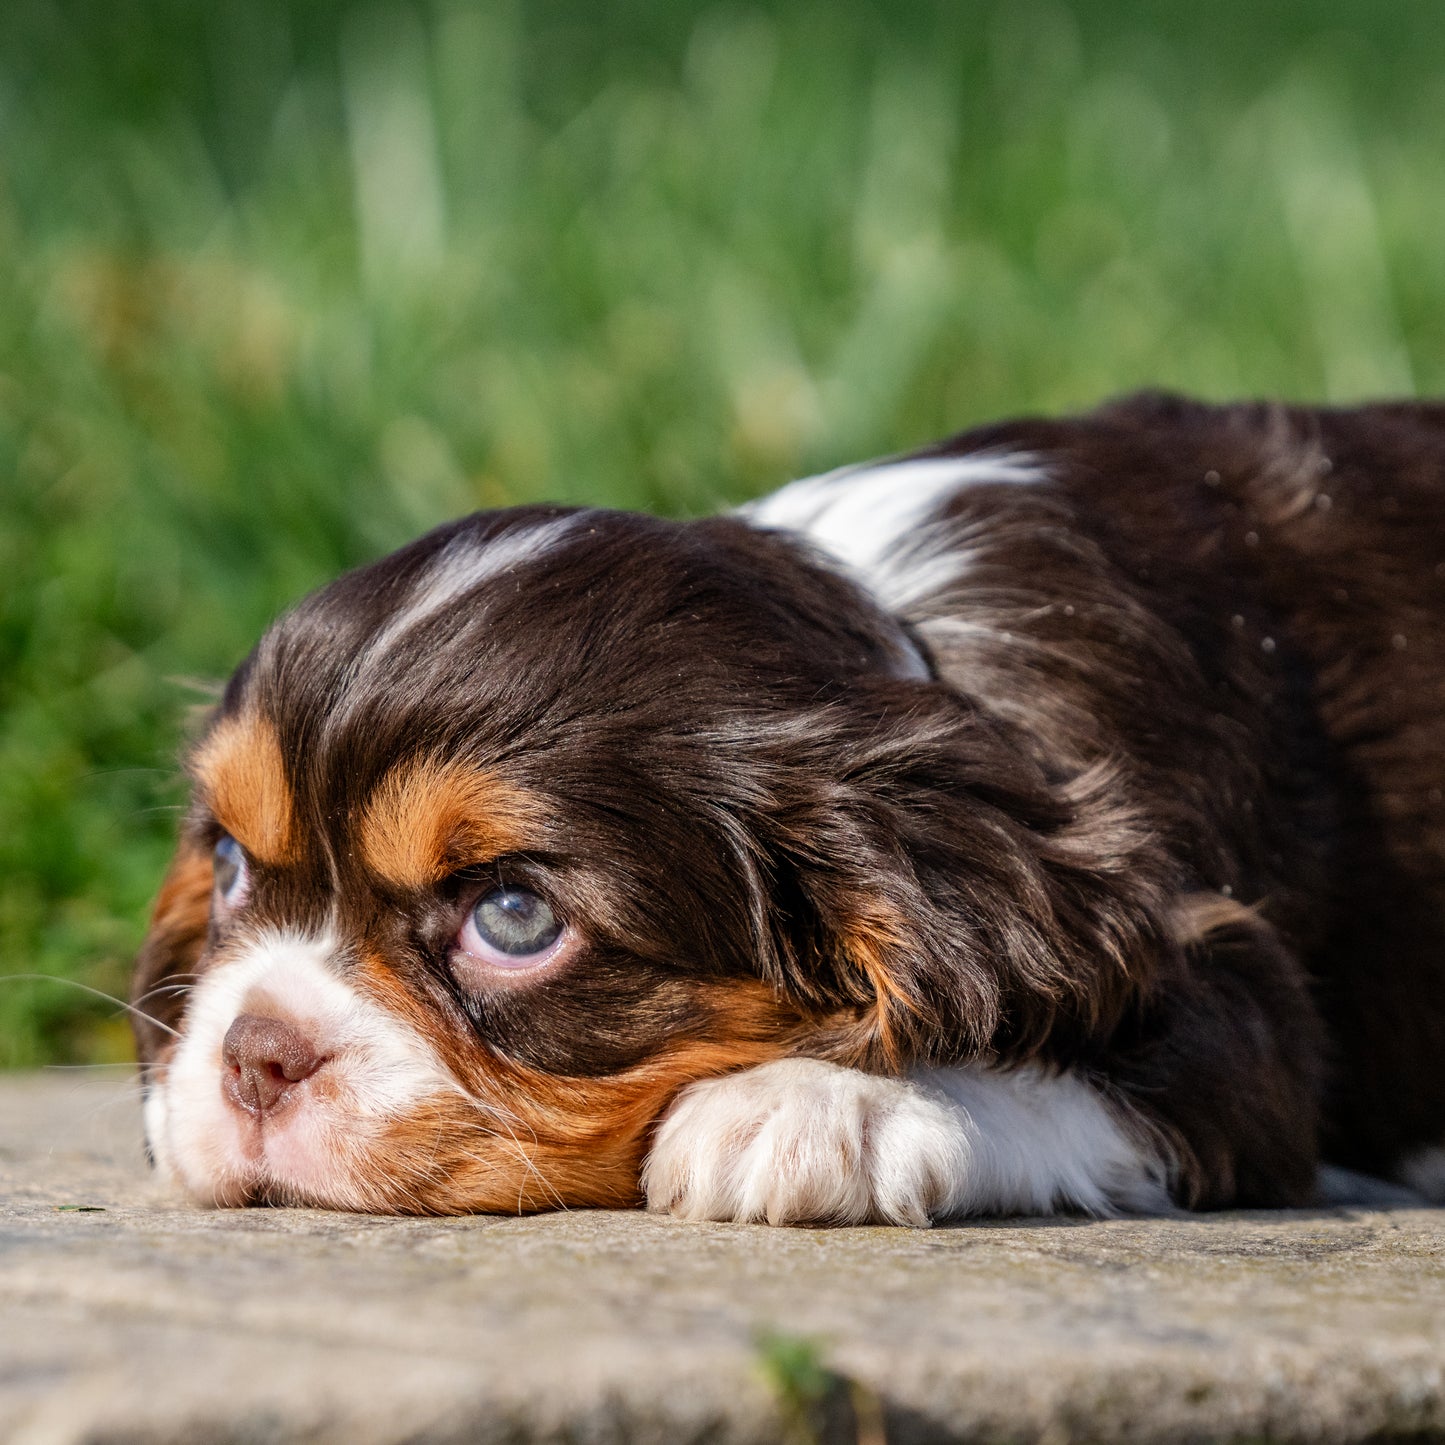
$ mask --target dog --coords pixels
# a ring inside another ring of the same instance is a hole
[[[187,759],[194,795],[134,973],[149,1153],[196,1200],[434,1214],[645,1204],[693,1220],[919,1225],[963,1215],[1299,1206],[1315,1199],[1321,1160],[1445,1193],[1445,404],[1377,404],[1346,411],[1201,404],[1151,393],[1075,418],[994,424],[905,457],[799,481],[732,514],[683,522],[597,509],[530,506],[467,516],[321,589],[274,625],[236,672]]]

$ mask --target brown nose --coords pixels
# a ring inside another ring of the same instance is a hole
[[[223,1093],[233,1105],[259,1118],[273,1110],[290,1096],[295,1086],[315,1073],[325,1061],[310,1040],[296,1027],[277,1018],[242,1013],[230,1025],[223,1042]]]

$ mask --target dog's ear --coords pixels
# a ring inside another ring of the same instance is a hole
[[[1122,789],[1107,767],[1051,779],[1007,731],[937,684],[887,684],[854,706],[821,717],[777,791],[770,823],[780,919],[772,980],[819,1021],[811,1047],[842,1062],[896,1072],[918,1063],[999,1053],[1021,1058],[1043,1043],[1107,1029],[1145,986],[1158,960],[1174,947],[1167,921],[1168,869],[1147,828],[1118,802]]]
[[[212,853],[190,828],[185,828],[153,909],[148,933],[136,960],[131,989],[132,1021],[140,1063],[147,1065],[166,1053],[173,1028],[183,1012],[185,1000],[208,936],[213,880]]]

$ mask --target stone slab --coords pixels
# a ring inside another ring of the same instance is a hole
[[[0,1439],[22,1445],[86,1442],[347,1442],[679,1442],[844,1441],[1110,1442],[1445,1440],[1445,1210],[1341,1209],[1128,1221],[1005,1221],[923,1231],[696,1226],[634,1212],[571,1212],[531,1218],[397,1219],[294,1210],[202,1211],[169,1196],[144,1171],[133,1085],[59,1073],[0,1077]]]

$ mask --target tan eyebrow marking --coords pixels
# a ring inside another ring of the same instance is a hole
[[[189,765],[204,798],[222,828],[238,840],[251,856],[264,863],[282,863],[294,859],[297,841],[293,797],[274,725],[256,713],[248,713],[222,719],[199,745]]]
[[[362,855],[373,871],[397,887],[416,887],[436,883],[455,869],[534,846],[543,817],[541,801],[483,769],[464,763],[425,758],[396,764],[369,797],[357,831]]]

